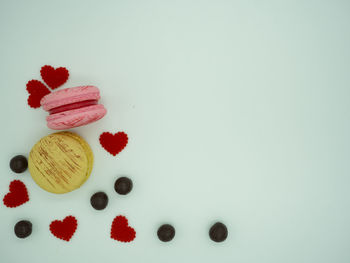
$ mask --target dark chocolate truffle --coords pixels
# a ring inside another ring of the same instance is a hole
[[[216,242],[221,242],[225,240],[226,240],[227,236],[228,236],[228,232],[227,228],[223,223],[219,222],[217,222],[211,227],[209,231],[209,235],[211,239],[212,240]]]
[[[108,202],[108,196],[103,192],[98,192],[94,194],[93,194],[90,199],[90,202],[93,208],[95,208],[97,210],[102,210],[107,206]]]
[[[29,236],[32,232],[32,223],[26,220],[22,220],[22,221],[17,222],[14,228],[15,235],[19,238],[25,238]]]
[[[116,192],[121,195],[125,195],[129,193],[132,189],[133,188],[133,184],[131,180],[129,178],[125,177],[121,177],[117,179],[114,186]]]
[[[166,242],[170,241],[174,238],[175,234],[175,230],[173,226],[169,224],[165,224],[161,226],[160,226],[157,232],[158,237],[161,241]]]
[[[28,167],[28,163],[26,157],[22,155],[18,155],[14,157],[13,157],[10,162],[10,167],[12,171],[16,173],[20,173],[24,172],[27,168]]]

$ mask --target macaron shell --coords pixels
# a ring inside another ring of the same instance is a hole
[[[97,104],[99,105],[94,105],[78,109],[71,110],[50,115],[46,117],[48,127],[55,130],[63,130],[81,126],[91,123],[100,119],[105,116],[107,112],[102,104]]]
[[[93,157],[91,149],[85,141],[79,136],[66,131],[65,133],[55,133],[42,138],[33,147],[29,155],[28,165],[30,173],[33,179],[40,187],[49,192],[60,194],[72,191],[80,187],[90,175],[92,169]]]
[[[83,182],[81,183],[84,183],[89,177],[91,173],[93,166],[94,156],[93,158],[93,153],[88,143],[81,137],[75,133],[70,132],[66,131],[62,131],[64,132],[58,132],[58,134],[61,134],[72,137],[80,143],[84,150],[88,161],[87,171],[86,176]]]
[[[40,102],[44,110],[48,111],[54,108],[73,103],[82,101],[91,100],[100,100],[100,93],[98,88],[94,86],[79,86],[77,87],[67,88],[53,92],[43,97]]]

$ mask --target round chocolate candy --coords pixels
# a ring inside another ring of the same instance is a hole
[[[28,163],[26,157],[22,155],[18,155],[14,157],[13,157],[10,162],[10,167],[12,171],[16,173],[20,173],[24,172],[27,168],[28,167]]]
[[[225,241],[228,235],[228,231],[226,226],[222,223],[221,222],[217,222],[210,228],[209,233],[210,239],[216,242],[220,242]]]
[[[173,226],[169,224],[162,224],[164,225],[160,226],[157,232],[157,235],[160,240],[164,242],[166,242],[170,241],[174,238],[175,234],[175,230]]]
[[[132,179],[130,179],[126,177],[121,177],[117,179],[114,186],[116,192],[121,195],[125,195],[129,193],[132,189],[133,188],[133,184],[131,180]]]
[[[107,206],[108,202],[108,197],[106,193],[102,192],[98,192],[94,194],[93,194],[90,199],[90,202],[93,208],[95,208],[97,210],[102,210]]]
[[[32,223],[26,220],[22,220],[22,221],[17,222],[14,228],[15,235],[19,238],[25,238],[29,236],[32,232]]]

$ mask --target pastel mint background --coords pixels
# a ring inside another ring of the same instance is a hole
[[[256,0],[226,1],[156,1],[129,0],[121,1],[24,1],[0,0],[0,65],[1,113],[0,190],[1,198],[7,192],[10,180],[20,179],[28,186],[31,201],[20,207],[11,210],[0,203],[0,262],[8,263],[27,262],[156,262],[319,263],[350,263],[350,168],[349,164],[350,150],[350,2],[337,0],[262,1]],[[35,185],[28,172],[17,176],[7,166],[13,155],[27,154],[35,142],[52,131],[46,127],[44,110],[32,110],[26,105],[27,93],[24,86],[29,79],[40,79],[39,70],[45,64],[68,67],[70,79],[63,87],[92,84],[99,86],[108,113],[103,120],[74,130],[85,138],[93,149],[95,160],[92,176],[79,190],[63,195],[55,195],[45,192]],[[119,156],[113,158],[99,146],[98,135],[105,131],[126,131],[131,142]],[[138,233],[136,240],[130,244],[117,243],[109,238],[110,224],[117,214],[125,214]],[[79,222],[78,230],[69,244],[55,238],[48,231],[49,222],[74,214]],[[224,222],[230,230],[227,242],[216,244],[210,241],[207,234],[209,226],[217,220]],[[122,174],[134,179],[134,190],[127,196],[118,196],[113,189],[114,180]],[[95,211],[89,204],[90,195],[101,190],[109,194],[110,202],[105,211]],[[22,218],[33,222],[33,234],[25,240],[15,238],[13,225]],[[169,243],[161,243],[156,236],[156,230],[161,223],[172,223],[176,229],[175,239]]]

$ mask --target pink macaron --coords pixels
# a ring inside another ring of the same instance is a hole
[[[102,104],[98,104],[98,100],[100,99],[100,93],[98,88],[94,86],[77,86],[79,87],[68,88],[56,91],[44,96],[41,100],[41,105],[45,111],[49,112],[49,116],[46,117],[48,127],[55,130],[63,130],[85,125],[98,120],[105,116],[107,111]]]

